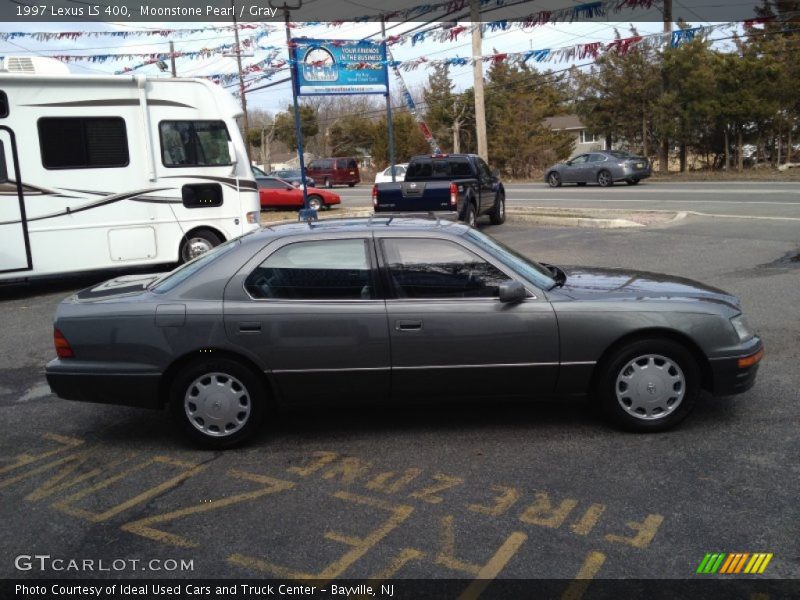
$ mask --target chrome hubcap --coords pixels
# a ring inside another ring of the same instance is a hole
[[[184,260],[191,260],[207,252],[213,248],[212,244],[207,239],[197,237],[189,239],[184,248]]]
[[[320,202],[317,198],[312,198],[314,199],[309,199],[309,207],[314,209],[317,210],[321,207],[321,203]]]
[[[239,380],[225,373],[213,372],[199,377],[189,385],[184,401],[185,412],[191,424],[203,434],[214,437],[224,437],[237,433],[247,422],[251,413],[251,399],[248,391]]]
[[[684,397],[686,384],[684,375],[678,364],[664,356],[650,354],[635,358],[627,363],[621,370],[616,380],[615,387],[617,401],[624,411],[634,417],[644,420],[662,419],[676,410]]]

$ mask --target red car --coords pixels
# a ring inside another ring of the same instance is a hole
[[[303,208],[303,193],[302,188],[297,188],[287,181],[274,177],[260,177],[255,179],[259,189],[261,208]],[[312,187],[307,188],[309,207],[317,209],[323,209],[342,202],[338,194],[325,190]]]

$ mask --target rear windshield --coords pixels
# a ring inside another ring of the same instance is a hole
[[[629,158],[633,156],[633,155],[628,152],[622,151],[610,151],[606,153],[616,158]]]
[[[234,238],[185,263],[154,282],[149,287],[150,291],[158,293],[165,293],[171,290],[184,281],[240,244],[239,238]]]
[[[447,158],[431,158],[415,159],[409,164],[406,175],[406,180],[423,179],[450,179],[469,178],[473,177],[471,166],[466,158],[449,157]]]

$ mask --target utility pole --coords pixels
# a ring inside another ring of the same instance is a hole
[[[388,145],[390,164],[391,181],[396,183],[395,164],[395,153],[394,134],[393,119],[391,103],[391,98],[389,90],[389,85],[388,68],[387,71],[387,86],[385,99],[386,99],[387,128],[388,136]],[[388,54],[386,54],[386,42],[385,17],[381,14],[381,30],[382,42],[384,49],[385,57],[388,61]]]
[[[479,0],[470,0],[470,14],[473,27],[472,34],[472,53],[474,62],[473,68],[475,106],[475,114],[478,154],[483,160],[488,162],[488,145],[487,141],[483,73],[483,67],[481,59],[482,53],[482,37],[479,7]]]
[[[659,171],[662,173],[668,173],[669,147],[669,140],[666,134],[662,132],[662,136],[659,152]],[[663,0],[663,30],[664,34],[671,34],[672,30],[672,0]],[[662,66],[662,83],[661,87],[662,95],[668,90],[668,75],[665,68]]]
[[[232,9],[236,52],[237,65],[239,77],[241,105],[243,112],[243,122],[245,147],[248,161],[248,168],[251,163],[251,153],[250,144],[248,139],[249,125],[243,74],[242,70],[241,55],[241,51],[236,17],[235,0],[231,0],[231,5]]]
[[[171,72],[173,78],[177,77],[176,71],[175,54],[174,44],[171,40],[169,43],[170,49]]]

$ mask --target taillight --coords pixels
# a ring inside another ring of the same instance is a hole
[[[372,189],[372,199],[373,207],[377,209],[378,203],[378,192],[377,185],[374,185]]]
[[[458,195],[458,186],[454,183],[450,183],[450,204],[453,208],[457,205]]]
[[[54,342],[56,353],[59,358],[69,358],[74,357],[74,353],[69,344],[69,343],[62,333],[56,328],[54,331]]]

